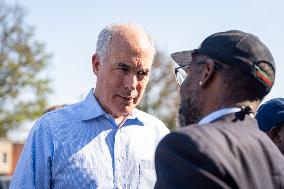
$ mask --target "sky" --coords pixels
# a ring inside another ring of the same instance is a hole
[[[132,22],[138,24],[144,28],[154,40],[158,49],[162,51],[170,57],[170,53],[197,48],[206,37],[216,32],[236,29],[255,34],[266,44],[273,54],[277,67],[275,84],[270,94],[266,97],[264,101],[277,97],[284,97],[284,88],[280,86],[284,79],[284,52],[283,54],[284,34],[284,1],[280,0],[240,0],[236,1],[222,0],[208,1],[202,0],[198,1],[194,0],[145,0],[141,1],[129,0],[84,0],[80,1],[64,0],[51,0],[47,1],[31,0],[5,0],[10,3],[16,2],[22,6],[26,11],[25,22],[35,28],[35,39],[45,44],[46,52],[51,53],[52,57],[49,61],[50,67],[45,71],[52,80],[51,87],[54,92],[49,98],[49,105],[60,104],[69,104],[81,100],[96,83],[96,79],[92,71],[91,62],[91,58],[96,48],[97,37],[100,31],[108,24],[120,22]]]

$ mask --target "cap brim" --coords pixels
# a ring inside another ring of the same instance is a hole
[[[192,58],[192,54],[196,51],[195,50],[192,50],[188,51],[184,51],[178,52],[171,54],[171,58],[178,64],[181,66],[186,65],[187,65],[191,62]]]

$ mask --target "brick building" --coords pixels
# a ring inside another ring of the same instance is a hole
[[[21,151],[23,147],[23,143],[21,142],[17,142],[11,141],[7,139],[2,138],[1,140],[0,138],[0,175],[12,175],[15,168],[20,155]]]

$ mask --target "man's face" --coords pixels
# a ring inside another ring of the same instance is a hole
[[[141,100],[147,84],[148,82],[154,54],[153,50],[147,42],[143,38],[139,39],[128,39],[114,38],[110,45],[110,48],[104,61],[99,63],[98,70],[96,73],[97,79],[95,94],[100,103],[106,112],[110,114],[115,118],[127,115],[138,105]]]
[[[181,127],[182,127],[195,123],[199,120],[201,116],[201,112],[202,104],[199,94],[199,85],[198,87],[200,70],[202,67],[202,65],[193,64],[191,65],[187,68],[187,72],[188,76],[182,84],[180,90],[180,97],[179,118],[179,123]]]

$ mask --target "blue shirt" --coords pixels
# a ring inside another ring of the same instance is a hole
[[[155,149],[158,143],[169,131],[161,121],[154,117],[137,109],[133,110],[132,115],[128,117],[122,126],[118,127],[113,118],[102,109],[91,90],[85,100],[81,102],[48,113],[38,120],[30,132],[22,152],[17,166],[11,181],[10,188],[23,188],[27,189],[32,188],[99,188],[153,188],[156,180],[156,176],[154,168],[154,155]]]

